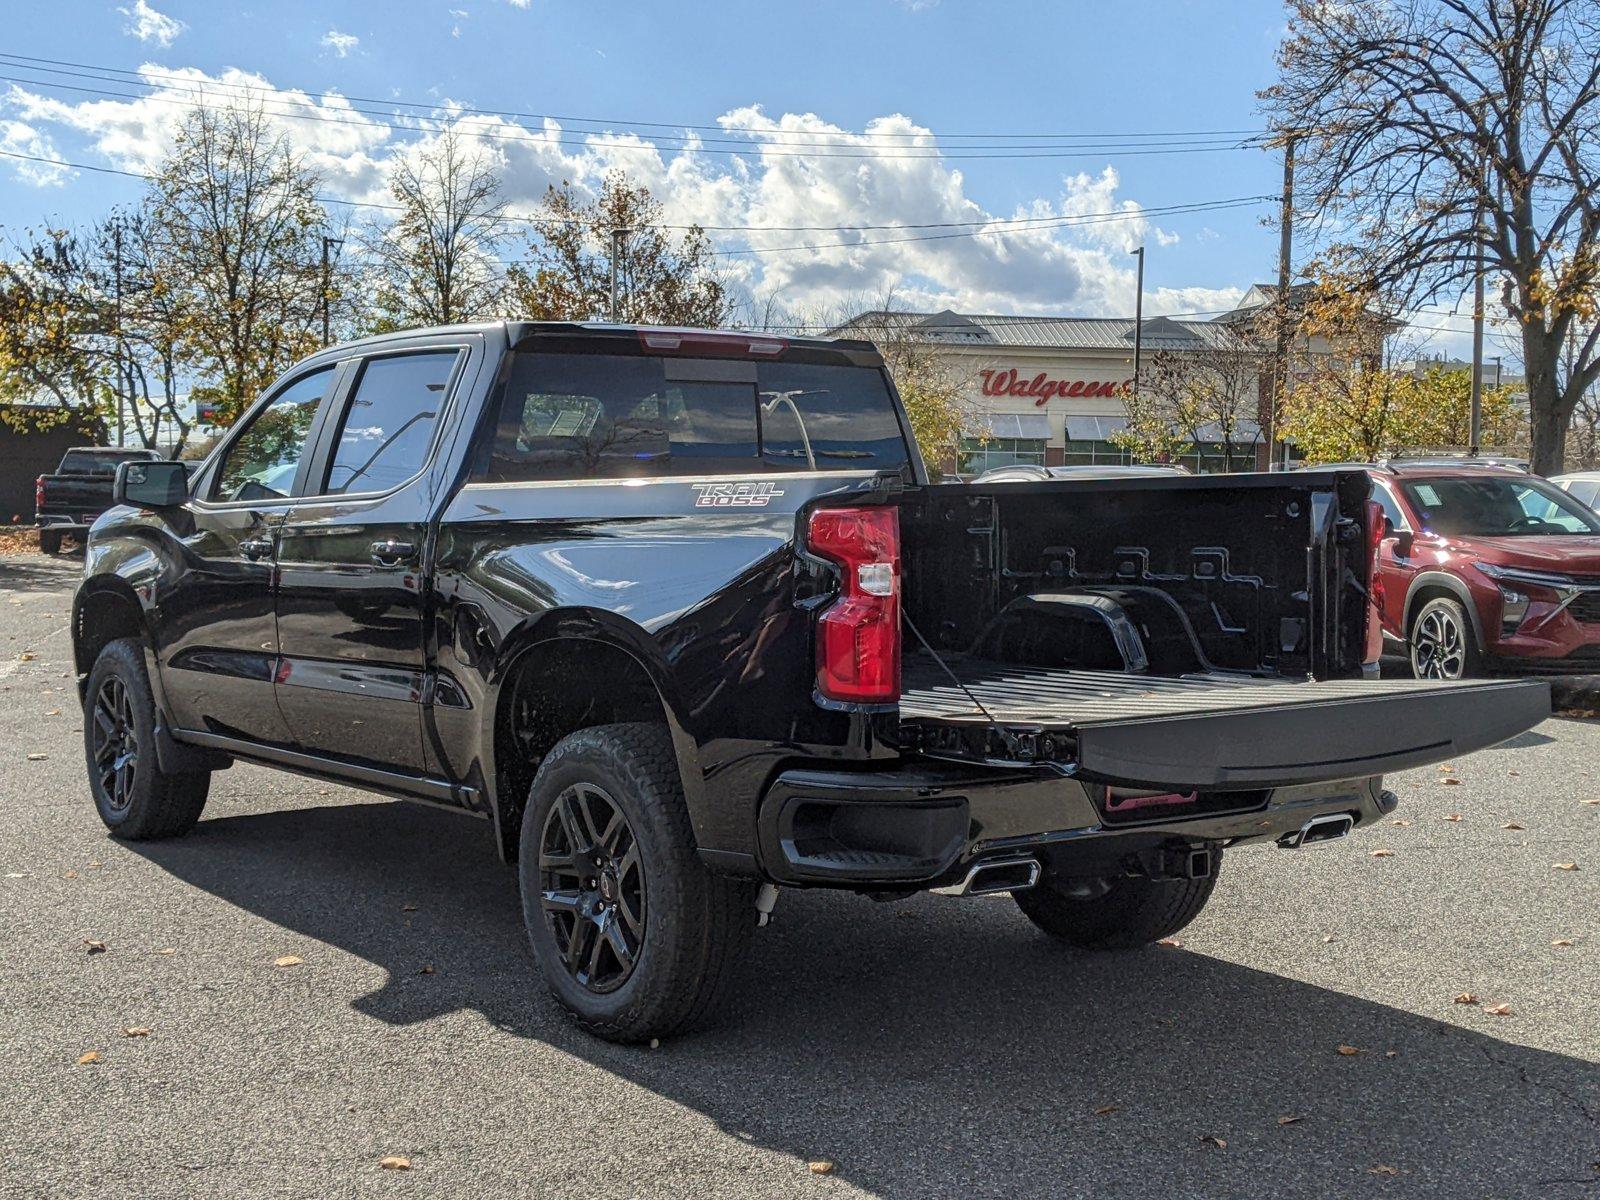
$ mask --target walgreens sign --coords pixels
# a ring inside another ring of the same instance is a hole
[[[1132,380],[1069,380],[1052,378],[1042,371],[1031,378],[1024,377],[1014,368],[1003,370],[981,370],[983,395],[993,397],[1025,397],[1034,399],[1036,405],[1042,406],[1055,396],[1072,397],[1113,397],[1132,384]]]

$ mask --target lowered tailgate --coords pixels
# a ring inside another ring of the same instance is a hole
[[[1540,723],[1550,712],[1549,684],[1530,680],[1437,681],[1357,679],[1299,682],[1214,674],[1169,678],[1114,672],[1025,667],[965,657],[938,663],[921,654],[906,662],[899,713],[909,745],[948,756],[1070,763],[1081,777],[1108,783],[1161,789],[1260,788],[1382,774],[1439,761],[1499,743]]]

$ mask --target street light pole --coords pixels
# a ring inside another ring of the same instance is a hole
[[[618,268],[623,246],[623,240],[630,231],[626,228],[616,227],[610,231],[611,244],[609,294],[609,320],[614,323],[620,322],[620,313],[618,283]]]
[[[1141,245],[1131,253],[1137,256],[1138,262],[1136,278],[1136,304],[1134,338],[1133,377],[1132,395],[1137,401],[1139,394],[1142,353],[1142,301],[1145,258],[1145,247]]]
[[[325,347],[331,343],[331,320],[330,307],[331,273],[330,250],[342,247],[342,240],[323,235],[321,239],[321,298],[322,342]]]

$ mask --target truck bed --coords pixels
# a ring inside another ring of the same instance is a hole
[[[1269,787],[1389,772],[1493,745],[1528,728],[1549,713],[1549,686],[1538,681],[1492,680],[1452,683],[1430,681],[1347,679],[1307,682],[1221,673],[1168,677],[1120,672],[1020,666],[961,656],[944,657],[944,667],[925,652],[906,659],[899,716],[917,744],[937,752],[975,759],[999,756],[1066,763],[1085,778],[1139,787],[1204,788]],[[995,734],[990,717],[1008,732]]]

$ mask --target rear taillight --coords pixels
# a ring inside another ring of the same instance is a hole
[[[35,495],[36,510],[40,509],[44,506],[45,500],[45,476],[42,474],[36,478]]]
[[[816,638],[817,689],[827,699],[860,703],[892,703],[899,697],[901,648],[899,597],[900,572],[898,511],[889,507],[816,509],[810,516],[806,541],[811,552],[840,566],[840,595],[818,618]]]
[[[1379,570],[1379,555],[1385,528],[1385,515],[1382,505],[1372,499],[1365,503],[1367,530],[1367,546],[1369,558],[1369,597],[1367,614],[1364,664],[1375,664],[1380,661],[1383,647],[1382,612],[1385,601],[1385,591]]]

